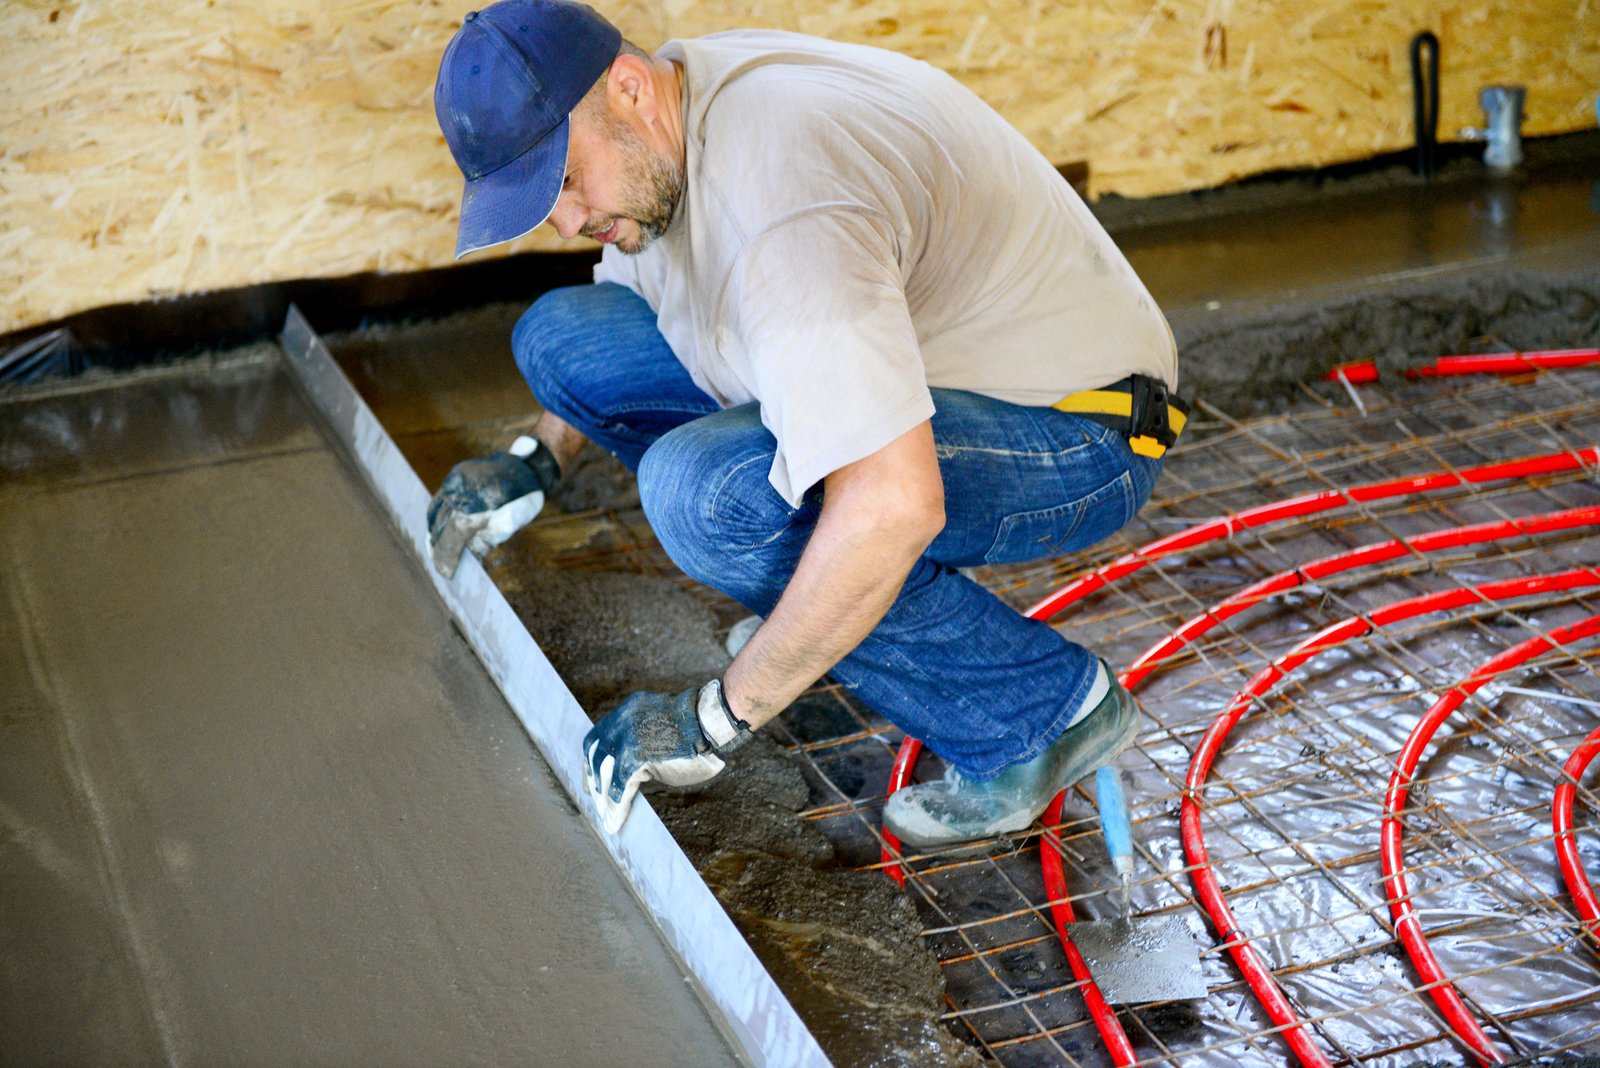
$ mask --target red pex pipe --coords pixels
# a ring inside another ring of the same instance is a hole
[[[1091,1017],[1114,1063],[1119,1068],[1137,1063],[1137,1056],[1113,1008],[1106,1002],[1081,954],[1070,939],[1066,926],[1076,920],[1067,892],[1059,847],[1052,849],[1041,848],[1041,857],[1055,857],[1053,866],[1045,861],[1044,874],[1052,918],[1074,979],[1078,981]],[[902,743],[891,771],[888,793],[892,794],[907,783],[922,746],[919,740],[907,737]],[[900,885],[904,885],[904,874],[898,859],[902,843],[885,828],[882,833],[888,845],[884,850],[885,870]],[[1065,794],[1064,790],[1053,799],[1042,818],[1047,827],[1059,825]]]
[[[1093,979],[1086,963],[1070,937],[1067,926],[1075,921],[1075,914],[1070,902],[1061,861],[1059,840],[1047,848],[1041,843],[1041,859],[1052,855],[1055,859],[1054,867],[1044,864],[1046,891],[1055,928],[1066,955],[1072,975],[1083,984],[1081,989],[1090,1013],[1115,1064],[1120,1067],[1134,1064],[1137,1060],[1134,1050],[1112,1008],[1106,1001]],[[1066,791],[1061,791],[1054,798],[1042,816],[1045,827],[1059,827]]]
[[[1326,381],[1343,381],[1353,384],[1365,384],[1379,381],[1380,374],[1374,360],[1366,359],[1341,364],[1336,366],[1322,377]]]
[[[1534,657],[1566,643],[1600,633],[1600,616],[1593,616],[1578,623],[1522,642],[1483,663],[1430,707],[1411,732],[1399,756],[1386,793],[1381,834],[1383,882],[1397,933],[1437,1007],[1482,1064],[1498,1064],[1504,1061],[1460,997],[1431,950],[1413,906],[1406,879],[1403,852],[1403,823],[1401,818],[1419,761],[1440,726],[1465,700],[1485,684]]]
[[[921,740],[908,736],[902,741],[891,769],[886,796],[891,795],[906,785],[909,781],[914,767],[922,748]],[[904,872],[897,859],[903,853],[902,842],[884,826],[881,833],[886,844],[881,853],[885,872],[903,888],[905,879]]]
[[[1579,570],[1486,583],[1476,587],[1441,591],[1385,605],[1366,616],[1350,616],[1305,639],[1254,676],[1207,729],[1191,761],[1181,805],[1181,832],[1197,894],[1234,960],[1303,1064],[1327,1064],[1325,1057],[1309,1043],[1302,1022],[1234,919],[1208,858],[1201,821],[1203,785],[1227,735],[1256,700],[1294,670],[1317,655],[1390,624],[1418,616],[1486,602],[1600,585],[1600,570]]]
[[[1589,365],[1600,362],[1600,348],[1577,349],[1443,356],[1426,366],[1405,370],[1407,378],[1438,377],[1489,373],[1502,374],[1524,373],[1532,370],[1565,368]]]
[[[1565,779],[1556,788],[1552,812],[1557,858],[1570,894],[1591,937],[1600,942],[1600,902],[1582,867],[1572,825],[1574,803],[1577,785],[1588,766],[1600,750],[1600,728],[1596,728],[1576,749],[1563,768]]]
[[[1236,531],[1333,509],[1347,503],[1376,500],[1462,485],[1558,473],[1600,464],[1600,448],[1592,446],[1571,452],[1556,452],[1466,468],[1456,472],[1441,471],[1283,500],[1197,525],[1143,546],[1078,579],[1030,607],[1024,615],[1047,621],[1066,607],[1158,558],[1231,535]],[[1053,915],[1075,978],[1084,984],[1085,996],[1095,1023],[1114,1058],[1131,1048],[1113,1011],[1106,1006],[1081,957],[1061,927],[1073,921],[1059,848],[1041,848],[1041,864]],[[892,793],[907,783],[922,747],[919,740],[907,736],[898,751],[887,793]],[[903,886],[904,876],[899,861],[901,843],[888,831],[883,832],[888,845],[881,854],[888,874]],[[1047,823],[1058,824],[1065,790],[1047,808]],[[1326,1064],[1319,1051],[1307,1044],[1312,1064]],[[1251,982],[1260,999],[1265,989]],[[1277,990],[1269,972],[1266,983]],[[1288,1037],[1293,1046],[1298,1029]]]
[[[1325,557],[1297,568],[1284,570],[1249,586],[1192,617],[1137,658],[1123,676],[1124,685],[1132,690],[1163,662],[1218,625],[1271,596],[1346,571],[1395,559],[1413,553],[1424,553],[1506,539],[1511,537],[1600,525],[1600,506],[1590,506],[1534,516],[1446,529],[1408,538],[1369,545]]]
[[[1072,581],[1026,610],[1030,618],[1049,620],[1066,607],[1161,558],[1230,536],[1236,532],[1277,522],[1312,515],[1350,504],[1405,496],[1464,485],[1558,473],[1600,465],[1600,448],[1593,446],[1574,451],[1544,454],[1450,471],[1438,471],[1393,480],[1359,485],[1343,490],[1328,490],[1270,503],[1200,523],[1146,544]]]

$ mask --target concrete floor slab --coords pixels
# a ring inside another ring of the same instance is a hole
[[[0,538],[10,563],[0,588],[0,1063],[736,1064],[680,969],[359,485],[320,436],[279,364],[260,361],[198,375],[163,374],[110,386],[10,398],[0,408]]]

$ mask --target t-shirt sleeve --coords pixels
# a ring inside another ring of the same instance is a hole
[[[933,405],[897,259],[898,238],[884,217],[854,207],[806,211],[769,227],[746,244],[733,274],[728,298],[738,338],[752,372],[763,423],[777,438],[778,448],[769,477],[774,488],[795,507],[809,488],[837,469],[871,455],[933,415]]]

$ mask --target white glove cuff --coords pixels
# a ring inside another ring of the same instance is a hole
[[[713,679],[702,688],[697,698],[697,715],[702,732],[719,753],[749,737],[749,727],[732,717],[723,698],[721,679]]]

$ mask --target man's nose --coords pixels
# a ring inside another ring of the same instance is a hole
[[[569,193],[564,192],[559,198],[549,220],[562,238],[567,239],[574,237],[579,233],[586,219],[586,212]]]

